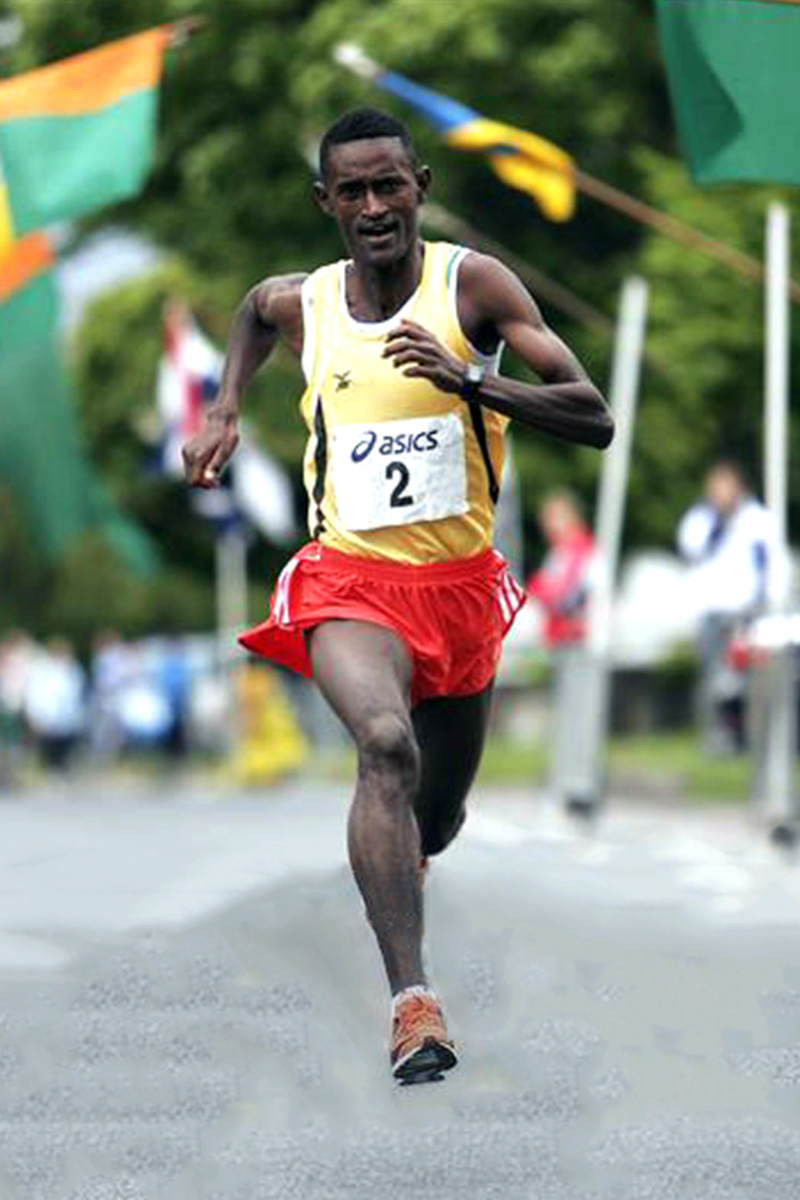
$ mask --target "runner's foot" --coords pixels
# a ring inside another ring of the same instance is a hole
[[[442,1073],[456,1065],[457,1058],[453,1044],[449,1037],[440,1005],[435,995],[427,990],[410,989],[395,998],[392,1033],[391,1060],[393,1077],[403,1084],[430,1082],[441,1079]]]

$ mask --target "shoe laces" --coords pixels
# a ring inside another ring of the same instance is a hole
[[[440,1006],[433,997],[422,995],[411,995],[400,1004],[395,1015],[395,1029],[397,1038],[404,1041],[424,1034],[429,1031],[440,1036],[443,1031],[443,1021]]]

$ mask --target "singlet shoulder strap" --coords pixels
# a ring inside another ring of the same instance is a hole
[[[442,249],[446,252],[445,281],[447,300],[452,320],[460,331],[467,349],[473,361],[480,362],[490,371],[497,371],[502,346],[495,354],[489,355],[482,354],[469,341],[461,327],[458,315],[458,285],[459,269],[470,249],[464,246],[448,244],[442,244]],[[485,467],[489,494],[493,504],[497,504],[500,488],[489,450],[483,409],[479,401],[469,401],[468,405],[472,426]]]
[[[487,475],[487,481],[490,498],[493,504],[497,503],[500,490],[489,450],[486,430],[482,406],[478,400],[469,400],[468,405],[473,428],[484,463]]]

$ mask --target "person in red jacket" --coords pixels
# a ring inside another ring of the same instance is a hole
[[[552,653],[554,676],[554,727],[552,780],[554,792],[573,815],[582,815],[591,809],[595,798],[585,794],[587,776],[583,769],[580,748],[575,743],[576,713],[581,707],[584,682],[582,649],[587,630],[587,608],[593,548],[592,533],[583,518],[577,499],[567,492],[559,491],[547,496],[539,509],[539,522],[548,546],[548,552],[540,568],[528,580],[527,591],[544,612],[544,640]]]
[[[528,580],[528,592],[542,607],[545,616],[544,637],[549,647],[583,641],[586,631],[586,605],[588,597],[588,578],[593,551],[592,533],[583,520],[577,500],[568,492],[557,492],[546,497],[539,510],[539,522],[549,548],[543,564]]]

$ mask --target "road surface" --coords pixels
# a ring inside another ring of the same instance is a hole
[[[592,836],[578,834],[526,795],[482,793],[458,844],[432,868],[428,889],[429,960],[463,1056],[458,1068],[442,1084],[399,1089],[386,1070],[387,1004],[378,959],[344,860],[345,788],[300,781],[269,791],[228,795],[209,783],[160,781],[109,786],[88,782],[0,796],[0,1195],[6,1200],[500,1200],[797,1200],[800,1190],[800,866],[772,856],[736,818],[613,811]]]

